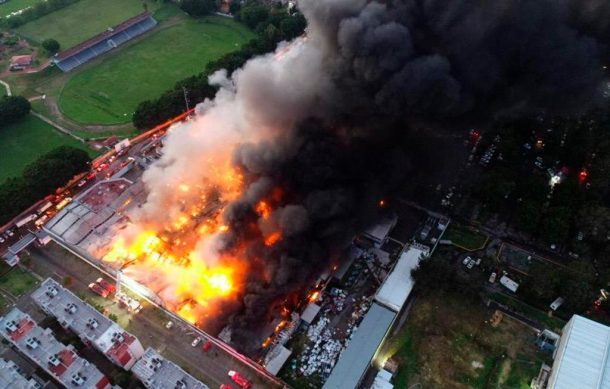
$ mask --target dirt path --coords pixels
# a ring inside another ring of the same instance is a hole
[[[0,84],[2,84],[6,90],[7,97],[12,95],[11,89],[9,84],[1,80],[0,79]]]

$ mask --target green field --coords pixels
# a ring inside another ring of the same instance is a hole
[[[144,11],[142,0],[83,0],[42,17],[17,28],[18,33],[39,43],[46,39],[52,38],[59,41],[62,51],[104,31],[109,27],[115,26],[123,21]],[[155,1],[148,1],[150,9],[155,7]],[[16,1],[10,0],[9,3]]]
[[[164,91],[172,87],[176,81],[201,72],[206,63],[234,50],[254,36],[252,32],[244,26],[230,19],[216,16],[212,16],[199,20],[187,18],[181,23],[158,31],[134,45],[119,50],[109,55],[100,63],[86,68],[72,77],[64,87],[60,96],[59,105],[64,115],[80,123],[87,124],[112,124],[129,122],[136,105],[144,100],[157,97]]]
[[[454,223],[450,225],[443,238],[444,239],[449,240],[455,245],[461,248],[472,251],[482,249],[486,243],[488,238],[487,236],[468,227]]]
[[[42,0],[10,0],[5,3],[0,5],[0,17],[3,17],[11,13],[28,7],[33,5],[37,3]]]
[[[505,316],[497,327],[492,327],[489,322],[493,312],[484,308],[477,301],[464,301],[463,296],[442,292],[433,292],[429,295],[420,295],[414,303],[404,326],[389,337],[379,355],[391,358],[400,364],[394,380],[395,388],[437,388],[524,389],[529,388],[530,380],[537,375],[542,362],[550,363],[551,355],[538,350],[533,343],[535,331]]]
[[[68,136],[61,134],[51,126],[34,116],[31,115],[15,124],[0,128],[0,167],[0,181],[10,177],[19,176],[26,165],[32,162],[38,157],[56,147],[63,145],[69,145],[87,150],[91,155],[95,154],[86,145]]]
[[[0,288],[4,289],[14,296],[18,297],[31,290],[34,286],[38,284],[38,280],[28,272],[20,268],[15,268],[0,277]]]

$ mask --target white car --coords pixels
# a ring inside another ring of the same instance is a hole
[[[172,321],[168,321],[165,326],[167,330],[168,329],[171,329],[173,327],[174,323]]]
[[[496,279],[497,275],[496,272],[492,272],[490,275],[489,279],[489,283],[494,283]]]
[[[192,347],[196,347],[202,340],[200,337],[196,337],[198,338],[195,338],[191,344]]]
[[[469,256],[467,256],[463,261],[463,265],[467,265],[466,266],[471,262],[472,258]]]
[[[466,266],[468,270],[469,269],[472,269],[474,267],[475,263],[475,261],[471,259]]]

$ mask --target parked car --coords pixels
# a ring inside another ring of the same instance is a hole
[[[496,272],[492,272],[490,275],[489,280],[487,280],[491,283],[494,283],[496,279],[497,275],[497,273]]]
[[[195,338],[191,344],[192,347],[196,347],[202,340],[200,337],[196,337],[198,338]]]
[[[116,289],[116,285],[100,277],[96,281],[101,287],[105,289],[111,294],[115,293]]]
[[[109,294],[109,292],[98,284],[94,282],[93,282],[89,284],[89,289],[100,296],[104,298],[107,298]]]
[[[174,325],[175,324],[171,321],[168,321],[165,326],[166,329],[171,329]]]

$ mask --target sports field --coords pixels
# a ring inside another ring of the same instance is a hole
[[[96,154],[84,144],[68,136],[61,134],[51,126],[34,116],[31,115],[15,124],[6,127],[0,128],[0,167],[0,181],[10,177],[19,176],[26,165],[32,162],[38,157],[44,153],[62,145],[69,145],[89,151],[92,156]]]
[[[80,123],[87,124],[113,124],[129,122],[136,105],[144,100],[157,97],[164,91],[172,87],[176,81],[201,72],[204,68],[206,63],[234,50],[252,38],[254,34],[243,25],[230,19],[217,16],[211,16],[198,20],[186,18],[178,24],[159,30],[132,46],[122,48],[106,56],[101,63],[86,68],[73,76],[62,90],[59,101],[60,108],[64,115]]]
[[[127,19],[144,11],[142,0],[82,0],[76,3],[42,17],[17,28],[18,33],[39,43],[48,38],[56,39],[60,44],[62,51],[104,31],[108,28],[116,25]],[[148,0],[149,9],[153,10],[156,6],[156,2]],[[18,0],[10,0],[7,4],[11,3]]]
[[[0,17],[3,17],[11,13],[28,7],[33,5],[37,3],[42,0],[9,0],[9,1],[0,5]]]

